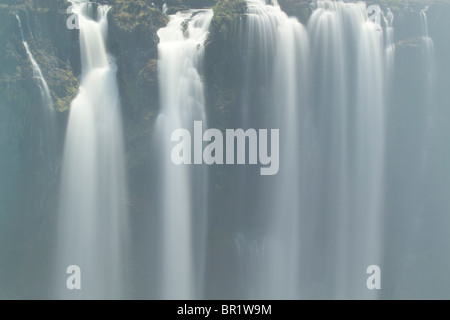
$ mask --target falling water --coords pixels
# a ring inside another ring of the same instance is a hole
[[[386,84],[390,86],[392,79],[392,74],[394,67],[395,53],[394,30],[393,26],[394,16],[390,9],[388,7],[387,12],[384,16],[383,14],[384,19],[385,29],[385,52],[386,58],[385,56],[386,66],[385,71],[387,78]]]
[[[254,240],[247,239],[252,230],[240,233],[236,242],[240,257],[251,274],[243,277],[248,279],[246,298],[297,298],[301,297],[358,298],[374,298],[378,295],[366,288],[367,266],[381,264],[384,160],[384,112],[386,95],[384,83],[387,69],[392,67],[393,50],[387,52],[381,25],[369,21],[366,5],[362,3],[346,3],[339,1],[318,1],[305,31],[299,22],[286,16],[280,9],[276,1],[247,0],[248,7],[246,25],[247,50],[251,56],[247,72],[250,76],[243,93],[242,117],[245,125],[280,127],[280,172],[260,197],[264,205],[259,211],[266,224],[266,231]]]
[[[436,139],[436,124],[438,120],[437,112],[435,104],[435,85],[436,87],[435,54],[434,41],[429,35],[427,13],[429,7],[427,6],[420,12],[421,24],[421,33],[423,44],[423,48],[422,52],[423,56],[423,60],[422,65],[424,66],[423,75],[425,80],[424,83],[423,105],[422,109],[424,113],[422,117],[425,119],[424,136],[423,145],[418,147],[421,151],[421,160],[420,167],[417,171],[419,175],[420,186],[423,186],[419,192],[422,194],[426,194],[428,187],[426,187],[428,177],[432,175],[431,173],[432,169],[430,165],[432,158],[435,153],[433,149]],[[419,211],[416,217],[416,221],[420,221],[423,217],[424,213]],[[420,225],[416,223],[416,228]],[[419,131],[415,127],[414,130]]]
[[[26,40],[25,40],[22,28],[22,24],[19,16],[16,15],[21,33],[22,41],[32,65],[33,71],[33,76],[37,81],[41,92],[41,96],[43,100],[44,105],[48,108],[52,110],[53,106],[53,102],[48,85],[43,75],[39,66],[30,50],[29,46]]]
[[[299,276],[301,271],[300,258],[300,223],[302,184],[302,169],[303,163],[300,156],[303,152],[300,147],[304,145],[303,123],[306,117],[302,118],[306,107],[308,87],[307,80],[308,76],[307,63],[309,59],[309,50],[308,37],[305,29],[297,20],[284,17],[280,14],[280,24],[278,28],[278,42],[276,55],[272,97],[277,97],[273,104],[278,107],[275,111],[275,117],[278,121],[278,127],[283,130],[283,141],[280,146],[282,159],[279,165],[285,168],[294,168],[290,170],[282,169],[274,185],[275,202],[273,204],[271,222],[269,222],[273,229],[275,242],[272,244],[268,264],[271,268],[271,286],[267,289],[273,297],[296,299],[300,297],[299,282]]]
[[[127,213],[126,209],[127,193],[125,177],[123,139],[118,88],[116,80],[116,65],[114,59],[108,54],[105,43],[108,28],[107,17],[110,6],[74,2],[74,11],[79,17],[82,72],[81,83],[78,96],[72,102],[66,136],[62,172],[60,205],[57,268],[58,280],[56,294],[58,298],[116,299],[123,297],[125,251],[127,240]],[[82,278],[81,290],[69,291],[66,286],[66,268],[71,265],[80,266]]]
[[[320,271],[328,274],[329,279],[322,283],[331,298],[365,298],[370,293],[365,286],[365,271],[369,265],[380,264],[380,221],[382,208],[383,142],[383,110],[384,106],[383,81],[383,50],[382,33],[377,25],[368,21],[365,3],[349,3],[325,1],[317,1],[317,7],[309,20],[308,29],[311,40],[314,72],[313,81],[321,86],[314,88],[313,106],[316,125],[315,142],[318,146],[315,163],[311,163],[313,171],[318,177],[311,177],[318,188],[315,193],[318,197],[313,205],[317,221],[319,228],[313,239],[321,244],[317,247],[325,252],[322,263],[328,266]]]
[[[344,236],[348,232],[349,214],[349,192],[348,172],[349,150],[348,131],[349,112],[348,71],[349,67],[347,62],[345,49],[354,47],[354,40],[346,37],[351,37],[359,26],[355,21],[362,13],[350,7],[345,7],[333,2],[317,2],[317,9],[312,13],[307,27],[311,45],[311,80],[313,86],[311,90],[311,121],[308,126],[311,148],[311,154],[306,163],[308,174],[305,178],[311,197],[305,200],[306,222],[310,229],[303,238],[307,246],[315,246],[315,251],[307,251],[301,260],[316,261],[313,265],[305,265],[305,276],[311,280],[305,289],[309,291],[312,297],[323,296],[335,291],[341,284],[336,282],[345,281],[345,258],[348,254],[348,245]],[[342,30],[346,27],[341,21],[345,19],[348,24],[348,34]],[[339,275],[335,277],[330,269],[331,264]],[[342,260],[335,257],[342,256]]]
[[[308,26],[309,35],[312,41],[313,68],[315,73],[313,82],[320,85],[314,89],[313,107],[317,124],[316,130],[318,165],[311,163],[312,172],[318,174],[318,180],[313,175],[312,180],[318,181],[316,208],[315,214],[321,231],[314,237],[321,245],[327,254],[322,262],[329,266],[324,271],[329,273],[329,280],[322,283],[333,298],[376,298],[376,291],[371,291],[366,288],[366,268],[371,265],[381,265],[382,232],[381,227],[383,207],[384,143],[384,119],[385,97],[384,89],[385,71],[385,60],[383,34],[378,25],[369,21],[365,3],[349,3],[325,1],[317,1],[317,8],[311,16]]]
[[[425,112],[424,116],[426,121],[425,132],[425,139],[423,148],[421,169],[420,170],[422,174],[422,182],[428,174],[427,169],[427,164],[430,153],[428,149],[433,143],[432,132],[435,119],[434,98],[435,94],[434,90],[435,84],[435,77],[434,44],[433,39],[429,36],[428,25],[428,21],[426,13],[428,10],[428,5],[420,12],[421,24],[421,36],[423,43],[423,58],[425,86],[424,95],[424,107],[423,109]]]
[[[158,62],[161,104],[161,111],[158,117],[156,132],[160,138],[162,203],[161,260],[160,293],[162,298],[179,299],[201,298],[203,294],[203,286],[206,233],[206,168],[202,165],[191,168],[187,166],[177,166],[173,164],[170,157],[172,148],[171,137],[173,130],[181,128],[188,129],[193,134],[193,123],[197,120],[203,122],[203,128],[206,128],[204,85],[201,77],[204,53],[204,43],[207,37],[209,25],[213,15],[212,10],[180,12],[171,16],[169,24],[157,32],[161,42],[158,47],[159,58]]]
[[[280,150],[280,167],[289,169],[281,170],[267,191],[267,198],[271,198],[271,204],[264,203],[264,208],[260,208],[261,219],[266,219],[266,225],[269,226],[261,240],[250,242],[241,235],[236,238],[241,259],[251,265],[244,277],[251,280],[243,283],[246,298],[263,298],[292,299],[299,298],[300,244],[300,171],[301,165],[299,161],[301,140],[301,122],[300,113],[306,102],[307,80],[308,40],[305,28],[295,19],[290,18],[282,11],[276,1],[273,5],[257,0],[247,0],[247,20],[245,28],[245,34],[249,66],[247,77],[246,91],[258,90],[257,94],[267,94],[258,101],[251,101],[251,92],[243,102],[243,127],[250,126],[250,120],[257,118],[253,107],[266,108],[270,115],[270,120],[261,119],[259,124],[252,121],[251,125],[263,125],[263,122],[273,128],[278,128],[282,130]]]
[[[420,15],[421,20],[422,40],[424,44],[424,48],[425,64],[428,90],[427,95],[432,96],[431,89],[433,87],[434,71],[434,43],[432,39],[429,35],[428,28],[428,21],[426,13],[428,9],[428,5],[425,9],[421,10]]]
[[[39,114],[41,127],[40,134],[40,144],[42,147],[42,156],[46,163],[46,164],[50,171],[54,171],[55,169],[54,163],[55,131],[55,113],[53,107],[53,100],[50,93],[49,87],[37,62],[36,61],[24,36],[20,17],[16,14],[16,18],[18,22],[22,40],[22,42],[26,50],[27,55],[31,63],[33,72],[33,76],[37,83],[39,88],[42,101],[43,109]]]
[[[381,253],[383,234],[382,226],[384,206],[385,138],[385,102],[386,98],[384,85],[385,77],[385,61],[382,32],[375,29],[371,23],[363,23],[360,33],[358,59],[358,78],[356,114],[357,129],[355,133],[357,140],[355,153],[356,171],[355,177],[356,181],[353,197],[356,201],[353,224],[355,223],[354,250],[353,280],[347,298],[377,298],[377,291],[369,291],[364,281],[368,276],[363,272],[371,265],[381,265]],[[361,277],[355,276],[361,272]]]

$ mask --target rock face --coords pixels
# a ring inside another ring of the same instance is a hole
[[[67,110],[75,94],[78,83],[74,76],[74,71],[79,73],[79,53],[75,44],[76,34],[65,28],[67,16],[66,11],[68,6],[65,0],[57,0],[55,6],[55,1],[41,1],[38,6],[34,2],[26,1],[16,1],[12,4],[7,6],[0,6],[0,13],[6,25],[2,29],[1,41],[5,44],[0,53],[4,57],[6,74],[12,75],[18,66],[27,68],[27,56],[22,44],[17,22],[15,15],[21,17],[24,36],[50,87],[52,96],[55,102],[55,108],[59,111]]]
[[[158,54],[157,47],[159,41],[157,30],[165,25],[169,21],[164,14],[148,1],[129,1],[118,0],[109,2],[113,5],[109,17],[109,34],[111,53],[117,58],[119,86],[122,100],[122,104],[128,143],[131,147],[131,152],[128,159],[131,166],[143,164],[143,159],[137,155],[142,155],[141,149],[148,137],[149,128],[158,108],[157,61]]]
[[[206,75],[209,92],[208,101],[208,118],[211,119],[213,124],[219,127],[224,127],[231,110],[236,109],[239,98],[239,89],[242,75],[241,73],[243,60],[240,54],[241,46],[239,34],[239,27],[246,10],[246,5],[244,0],[219,0],[217,4],[214,8],[214,16],[211,23],[209,40],[206,46],[206,65],[207,73]]]
[[[283,11],[284,11],[290,16],[294,16],[298,18],[300,22],[304,23],[305,24],[308,20],[311,13],[311,9],[310,5],[312,1],[310,0],[278,0],[278,2]]]
[[[237,113],[241,99],[241,90],[243,83],[243,77],[244,63],[242,54],[242,43],[239,33],[239,27],[246,11],[246,4],[244,0],[219,0],[214,8],[214,15],[210,28],[210,35],[206,46],[205,61],[206,65],[207,105],[208,126],[222,130],[230,127],[233,117]],[[235,277],[230,261],[234,261],[233,257],[234,240],[229,228],[234,224],[235,216],[225,213],[234,212],[229,200],[237,190],[233,184],[235,172],[231,171],[229,166],[213,166],[210,171],[210,182],[211,186],[209,199],[210,213],[209,220],[211,231],[210,241],[219,245],[219,249],[211,253],[212,268],[219,276],[214,279],[226,279],[226,281],[210,281],[206,289],[212,297],[218,297],[226,295],[235,284]]]

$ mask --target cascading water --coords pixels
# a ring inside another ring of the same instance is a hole
[[[307,214],[314,214],[321,231],[316,234],[310,243],[321,242],[326,253],[324,262],[329,278],[323,284],[331,298],[375,298],[378,293],[367,289],[365,281],[366,277],[366,268],[371,265],[381,265],[382,232],[381,227],[383,211],[384,141],[384,126],[385,98],[384,85],[386,65],[385,60],[383,34],[378,25],[368,21],[367,9],[365,3],[344,3],[340,1],[317,1],[317,8],[313,13],[308,24],[308,29],[312,44],[314,76],[313,83],[320,84],[311,91],[315,94],[312,102],[316,128],[317,160],[309,164],[312,172],[318,176],[310,176],[311,181],[319,181],[315,193],[318,197],[313,205],[316,209]]]
[[[387,83],[388,87],[392,82],[392,75],[394,68],[395,54],[394,31],[393,25],[394,15],[388,7],[386,14],[383,14],[385,29],[385,56],[386,66],[385,71],[387,78]],[[387,96],[390,96],[389,92]]]
[[[368,266],[381,263],[383,201],[385,80],[393,65],[392,30],[386,28],[388,39],[385,43],[380,25],[369,22],[366,5],[362,3],[344,3],[340,1],[317,1],[306,31],[299,22],[286,16],[280,9],[276,1],[247,0],[246,47],[250,55],[249,80],[244,91],[242,119],[254,119],[245,125],[280,127],[280,171],[270,186],[260,195],[260,199],[270,199],[270,203],[263,202],[260,212],[266,226],[265,231],[259,241],[248,241],[246,231],[237,238],[239,254],[250,274],[243,276],[251,283],[244,284],[245,298],[283,298],[292,299],[301,297],[360,298],[374,298],[377,294],[366,288],[366,270]],[[252,104],[258,104],[258,114],[252,114]],[[272,84],[271,90],[267,92],[268,83]]]
[[[432,145],[432,132],[434,113],[434,94],[435,80],[434,49],[434,43],[432,39],[429,35],[428,26],[428,21],[426,13],[428,9],[427,5],[420,13],[421,22],[422,40],[424,44],[423,54],[424,58],[425,74],[425,108],[426,112],[425,116],[427,122],[425,130],[425,149],[431,145]],[[423,152],[423,162],[422,164],[423,180],[426,176],[427,160],[429,152]]]
[[[243,126],[248,128],[250,119],[258,118],[253,112],[258,107],[265,109],[270,115],[270,120],[261,119],[258,124],[253,120],[251,125],[259,125],[263,122],[270,127],[281,129],[280,167],[284,169],[279,172],[264,198],[271,198],[271,203],[266,203],[258,210],[261,214],[260,218],[266,220],[265,234],[260,241],[249,243],[247,239],[238,236],[237,242],[240,253],[240,259],[251,265],[244,277],[251,280],[243,283],[245,298],[263,298],[292,299],[299,298],[300,244],[300,212],[301,176],[300,145],[302,128],[300,114],[306,103],[307,82],[308,40],[305,28],[295,18],[290,18],[282,11],[277,3],[270,5],[258,0],[248,0],[245,30],[245,37],[249,66],[245,91],[249,93],[247,99],[243,101],[242,112]],[[252,90],[256,90],[260,93],[267,94],[259,101],[251,101]]]
[[[437,73],[435,69],[435,49],[433,39],[429,36],[428,25],[428,19],[427,17],[428,5],[420,12],[421,26],[421,37],[423,44],[422,57],[424,88],[422,106],[422,115],[424,128],[422,145],[418,145],[417,149],[421,150],[419,167],[417,169],[419,179],[417,184],[419,185],[418,191],[421,195],[425,195],[431,189],[428,185],[430,176],[432,176],[432,165],[433,157],[435,157],[436,151],[440,149],[436,144],[437,128],[436,123],[439,121],[435,99],[436,93],[435,89],[436,83]],[[422,220],[425,213],[423,209],[417,211],[415,216],[416,222],[414,228],[417,234],[421,234],[423,226],[417,222]],[[422,201],[417,206],[422,208],[425,206],[422,197],[417,197]],[[420,132],[417,127],[415,127],[411,129]],[[410,243],[416,245],[416,240]],[[415,249],[410,246],[410,250]]]
[[[422,162],[420,166],[419,172],[421,172],[422,176],[420,181],[425,182],[428,172],[428,158],[431,153],[429,149],[433,144],[433,130],[435,118],[435,112],[434,99],[435,93],[434,91],[436,74],[435,70],[434,51],[434,40],[429,36],[428,25],[428,21],[426,12],[428,11],[428,6],[420,11],[421,27],[421,38],[423,42],[423,48],[422,52],[423,56],[423,63],[424,68],[423,73],[425,81],[424,82],[423,107],[425,122],[423,147]]]
[[[275,180],[273,193],[275,197],[270,224],[273,231],[274,242],[272,244],[268,255],[271,278],[268,279],[270,285],[267,289],[273,299],[277,298],[296,299],[300,298],[299,282],[301,271],[300,259],[301,245],[300,233],[301,207],[301,194],[303,194],[302,175],[303,163],[300,156],[305,150],[300,149],[304,144],[303,123],[306,117],[302,118],[307,102],[308,85],[307,81],[308,75],[309,46],[307,33],[303,26],[296,20],[280,14],[279,18],[280,22],[278,29],[278,42],[275,63],[272,97],[277,97],[273,103],[277,106],[274,117],[278,121],[278,126],[283,132],[283,139],[280,146],[282,159],[279,165],[285,168],[293,168],[288,170],[283,169]]]
[[[159,138],[162,196],[162,218],[160,260],[160,297],[167,299],[187,299],[202,298],[206,242],[206,229],[207,225],[206,206],[207,193],[205,165],[199,165],[194,168],[185,165],[179,166],[173,164],[170,157],[172,148],[171,135],[174,129],[186,128],[192,132],[194,121],[202,121],[204,130],[206,127],[204,85],[201,77],[204,52],[203,44],[207,38],[209,26],[213,15],[212,10],[179,12],[171,17],[168,25],[157,32],[161,42],[158,46],[159,59],[158,63],[160,87],[161,111],[157,119],[156,132]]]
[[[21,34],[22,42],[25,48],[32,65],[34,78],[36,79],[41,92],[41,96],[44,104],[47,108],[52,109],[53,107],[53,102],[48,85],[43,75],[39,66],[30,50],[29,46],[27,42],[24,37],[21,20],[17,14],[16,18],[18,22]]]
[[[51,170],[53,171],[53,162],[55,138],[55,115],[53,107],[54,102],[51,96],[48,84],[43,75],[39,65],[36,61],[31,51],[28,43],[25,39],[22,27],[22,23],[20,17],[16,15],[21,35],[22,42],[32,66],[33,76],[37,83],[40,91],[42,101],[43,109],[40,115],[42,128],[41,133],[41,145],[44,146],[43,156]]]
[[[106,47],[106,37],[108,28],[107,17],[110,6],[85,2],[73,2],[74,11],[79,17],[82,73],[79,94],[72,102],[66,136],[62,172],[60,203],[57,266],[58,281],[56,291],[56,298],[110,299],[123,298],[124,288],[125,254],[128,234],[127,195],[123,140],[119,93],[116,80],[116,65],[114,60],[108,53]],[[66,268],[72,265],[80,266],[82,278],[81,290],[70,291],[66,286]]]
[[[352,223],[354,223],[353,252],[354,262],[353,269],[349,268],[353,274],[348,275],[353,278],[346,298],[374,298],[378,297],[378,292],[368,290],[364,281],[367,277],[366,270],[369,265],[382,265],[382,261],[383,231],[382,227],[384,207],[385,143],[385,105],[386,99],[384,83],[385,79],[385,50],[383,46],[383,33],[373,28],[373,24],[363,23],[360,33],[358,59],[358,75],[356,121],[358,125],[355,133],[357,140],[355,147],[356,174],[354,177],[356,181],[353,196],[356,204]],[[359,272],[360,276],[356,276]]]
[[[428,5],[425,9],[421,10],[420,15],[421,20],[422,38],[425,48],[425,60],[426,74],[429,84],[430,88],[432,85],[434,70],[434,41],[430,38],[428,30],[428,21],[426,13],[428,9]]]

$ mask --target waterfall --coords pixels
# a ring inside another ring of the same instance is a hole
[[[378,292],[366,289],[366,268],[371,265],[381,265],[383,198],[385,110],[385,52],[383,34],[378,25],[368,21],[367,9],[365,3],[346,3],[339,1],[317,1],[317,7],[310,19],[308,27],[312,48],[313,83],[320,85],[312,90],[314,96],[312,100],[314,117],[313,134],[317,148],[312,162],[308,164],[311,175],[308,182],[316,183],[315,198],[310,203],[318,228],[310,243],[318,243],[317,249],[324,250],[322,263],[328,267],[319,271],[328,273],[329,277],[322,284],[331,298],[375,298]],[[318,273],[313,275],[319,282]]]
[[[107,299],[123,298],[124,288],[125,255],[128,228],[126,176],[124,163],[125,154],[121,119],[120,100],[116,77],[117,66],[113,58],[109,54],[106,47],[106,39],[108,27],[107,16],[110,6],[85,2],[73,2],[74,12],[79,15],[82,74],[79,93],[72,103],[68,122],[63,159],[60,201],[57,265],[57,274],[65,278],[58,278],[56,293],[58,298]],[[66,286],[66,267],[77,264],[81,270],[81,290],[69,291]]]
[[[42,149],[42,156],[49,170],[54,172],[54,158],[55,136],[55,113],[53,107],[54,103],[47,83],[43,75],[39,65],[36,61],[31,51],[28,43],[25,39],[23,31],[22,24],[20,17],[16,15],[20,31],[22,42],[32,66],[33,73],[33,77],[36,81],[39,88],[43,107],[43,111],[39,113],[41,129],[39,134],[40,142]]]
[[[39,66],[30,50],[29,46],[27,42],[24,37],[21,20],[17,14],[16,18],[18,22],[20,30],[23,45],[24,45],[27,54],[31,62],[33,70],[33,76],[36,80],[40,89],[41,95],[43,102],[44,106],[52,110],[53,106],[53,102],[48,85],[43,75]]]
[[[386,58],[385,56],[386,65],[385,72],[387,77],[387,85],[390,85],[392,80],[392,75],[394,67],[395,53],[394,30],[393,26],[394,16],[390,9],[388,7],[387,12],[384,16],[383,14],[384,19],[385,29],[385,52]]]
[[[424,52],[426,73],[427,85],[427,94],[431,100],[431,88],[433,87],[434,75],[434,43],[432,39],[429,35],[428,28],[428,21],[426,13],[428,9],[427,5],[420,13],[421,23],[422,39],[424,46]]]
[[[156,126],[156,133],[159,138],[161,181],[161,214],[160,295],[166,299],[193,299],[202,297],[206,243],[206,229],[207,225],[206,206],[207,193],[205,165],[197,165],[193,168],[186,166],[177,166],[172,163],[170,156],[172,147],[171,136],[173,130],[183,128],[193,131],[193,122],[198,120],[203,122],[203,128],[206,129],[204,86],[202,78],[202,71],[204,55],[204,43],[207,37],[210,23],[213,15],[212,10],[183,11],[171,16],[168,25],[158,31],[160,42],[158,46],[159,62],[158,60],[161,107]]]
[[[433,40],[428,33],[428,23],[427,14],[428,6],[420,12],[420,18],[422,30],[422,41],[424,42],[425,50],[425,63],[428,83],[429,87],[429,91],[433,85],[434,71],[434,44]]]
[[[427,6],[420,12],[421,26],[421,36],[423,43],[423,48],[422,53],[423,57],[422,63],[424,67],[423,73],[424,79],[424,89],[422,105],[424,130],[423,145],[418,147],[419,150],[422,150],[421,155],[420,168],[417,170],[421,188],[420,186],[419,192],[423,195],[428,194],[430,187],[426,186],[429,184],[429,178],[432,174],[433,168],[432,169],[433,156],[440,147],[436,146],[437,124],[439,118],[436,103],[436,95],[437,73],[435,67],[435,51],[434,42],[429,34],[427,12],[429,7]],[[425,213],[422,210],[417,213],[416,221],[420,221]],[[420,206],[426,207],[422,199]],[[418,223],[415,228],[419,228]],[[421,229],[418,233],[423,233]],[[418,130],[414,127],[413,130]]]
[[[242,126],[280,127],[280,172],[271,182],[256,181],[263,186],[258,198],[262,204],[258,211],[263,222],[263,232],[256,233],[252,226],[237,235],[236,242],[239,256],[243,261],[242,270],[250,272],[242,278],[248,280],[243,286],[244,298],[281,298],[288,299],[320,297],[339,298],[377,298],[377,293],[366,288],[366,269],[371,265],[381,265],[384,175],[384,146],[386,89],[384,85],[393,65],[393,48],[392,13],[386,14],[389,24],[384,27],[370,21],[365,3],[346,3],[339,1],[317,1],[306,29],[294,18],[290,18],[281,11],[276,1],[248,0],[244,35],[247,67],[241,114]],[[247,171],[239,176],[252,177]]]
[[[244,39],[247,55],[246,85],[244,89],[244,97],[242,106],[241,125],[245,127],[263,127],[280,128],[282,132],[280,150],[281,170],[258,201],[264,204],[259,208],[254,208],[262,214],[257,218],[265,220],[264,235],[251,242],[240,234],[236,239],[241,259],[252,267],[244,266],[247,271],[243,277],[249,280],[243,282],[244,298],[273,299],[299,299],[300,249],[300,214],[301,172],[300,150],[303,128],[300,113],[306,105],[307,80],[307,62],[309,58],[308,36],[305,29],[296,19],[287,17],[276,2],[272,5],[258,0],[248,0]],[[245,172],[248,168],[243,167],[239,185],[243,186],[242,195],[251,190],[251,175]],[[257,116],[261,109],[268,113],[269,119]],[[266,203],[265,199],[270,199],[270,203]]]
[[[431,154],[430,148],[433,144],[433,128],[436,115],[435,112],[434,100],[435,92],[434,93],[436,73],[435,71],[434,50],[434,43],[428,32],[428,21],[426,13],[428,9],[428,5],[420,12],[421,26],[421,36],[423,43],[423,59],[425,83],[424,84],[425,89],[424,92],[424,115],[426,123],[425,124],[424,140],[421,169],[422,176],[421,181],[425,181],[429,171],[428,165],[430,152]]]
[[[302,175],[303,164],[301,155],[305,150],[301,149],[305,142],[304,122],[306,117],[302,117],[307,106],[309,49],[308,36],[304,27],[295,19],[288,18],[283,14],[278,14],[279,24],[277,32],[278,42],[274,63],[273,87],[272,97],[275,108],[273,116],[277,123],[277,128],[283,129],[281,148],[281,160],[280,165],[284,168],[276,178],[273,188],[274,202],[271,209],[272,213],[269,222],[274,233],[268,256],[268,264],[271,276],[267,290],[273,299],[277,298],[296,299],[300,298],[300,289],[299,291],[301,268],[300,258],[301,242],[300,236],[301,230],[301,194],[303,194]]]

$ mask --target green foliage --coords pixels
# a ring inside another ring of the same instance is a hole
[[[71,103],[78,93],[79,84],[77,80],[74,76],[71,69],[57,69],[53,72],[51,72],[48,82],[50,88],[52,92],[52,97],[54,101],[54,106],[55,110],[59,112],[63,112],[69,109]]]
[[[296,17],[304,24],[306,24],[312,12],[310,3],[306,0],[278,0],[279,4],[282,9],[287,15]]]
[[[63,112],[69,109],[71,103],[74,99],[78,93],[78,89],[75,87],[72,87],[68,88],[68,95],[64,97],[60,98],[57,97],[54,104],[54,109],[59,112]]]
[[[220,36],[223,40],[228,40],[237,36],[239,26],[240,22],[240,18],[246,11],[246,2],[243,0],[219,0],[216,5],[213,9],[214,13],[213,19],[211,23],[211,33],[215,36]]]
[[[130,32],[138,27],[145,28],[151,25],[165,25],[167,22],[167,18],[160,14],[156,8],[150,5],[148,1],[140,0],[129,1],[123,0],[116,0],[113,9],[113,15],[116,26],[120,29]]]

